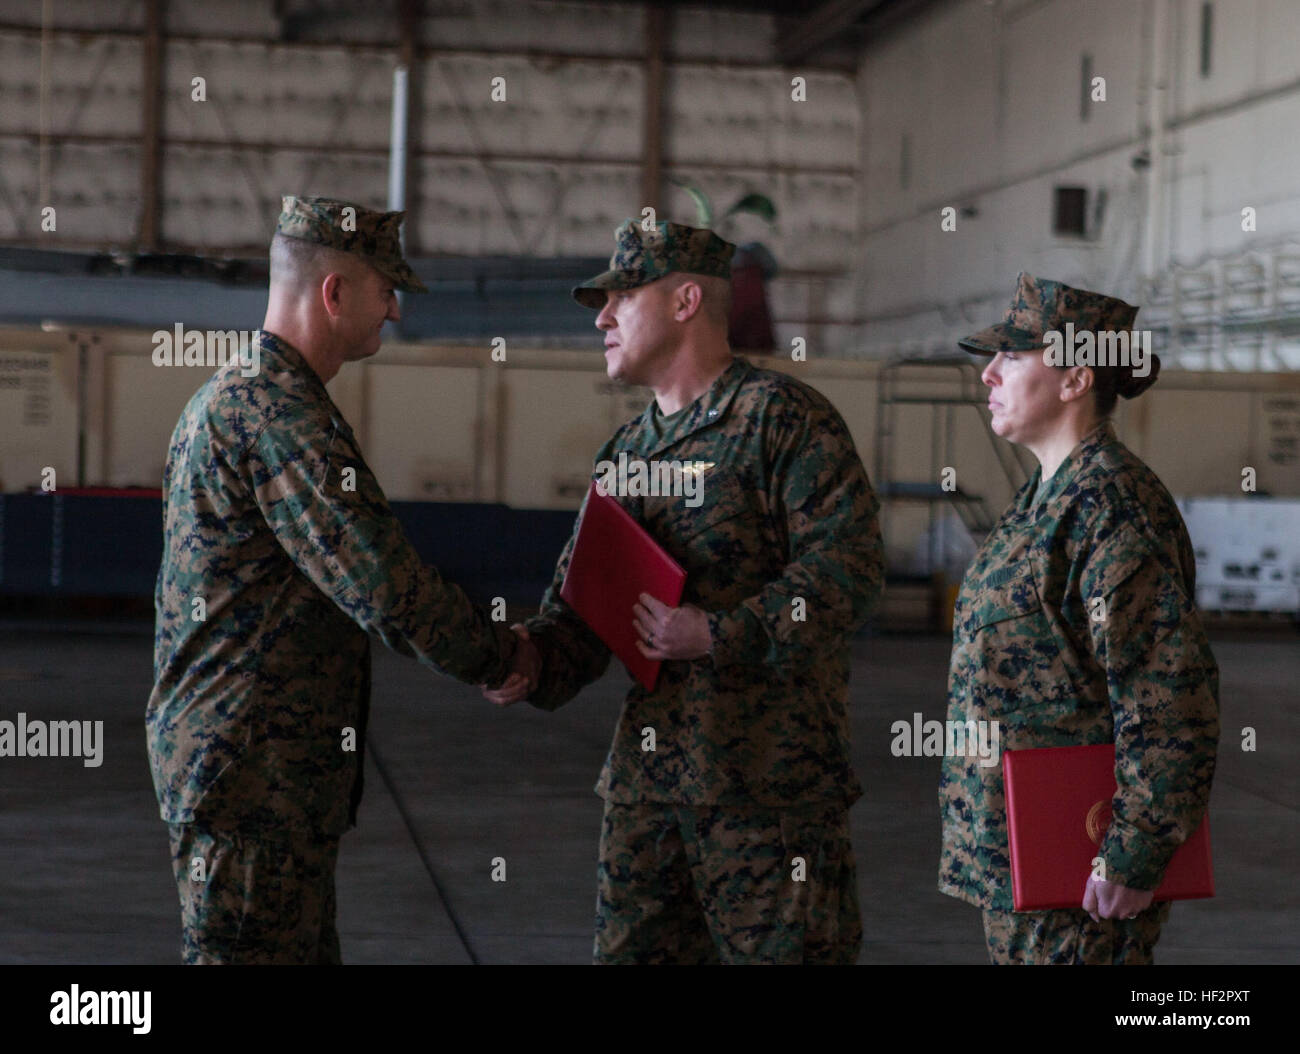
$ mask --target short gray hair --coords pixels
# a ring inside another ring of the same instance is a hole
[[[270,281],[272,285],[287,283],[291,285],[315,284],[327,274],[336,272],[348,275],[354,274],[359,260],[350,254],[299,238],[290,237],[277,232],[273,237],[269,253],[269,265]]]

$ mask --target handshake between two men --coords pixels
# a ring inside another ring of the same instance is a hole
[[[697,607],[689,604],[674,608],[643,592],[631,612],[639,649],[646,659],[662,661],[697,659],[709,654],[712,643],[707,614]],[[508,678],[495,690],[481,686],[485,698],[499,706],[507,706],[529,698],[539,686],[544,659],[542,651],[532,638],[526,625],[517,623],[510,627],[519,639]]]
[[[467,683],[501,683],[483,694],[493,703],[557,708],[605,672],[611,652],[558,596],[573,538],[538,614],[509,634],[420,561],[326,388],[343,366],[378,354],[384,322],[401,320],[396,292],[425,290],[400,250],[400,212],[376,212],[342,200],[286,195],[269,252],[269,297],[257,343],[261,372],[249,377],[229,364],[193,396],[173,430],[163,484],[164,545],[155,594],[154,685],[146,711],[150,764],[161,817],[168,825],[186,963],[340,963],[334,876],[341,836],[357,822],[369,708],[371,638]],[[883,580],[876,502],[844,421],[824,397],[793,378],[734,357],[728,344],[731,245],[707,229],[629,220],[617,229],[610,269],[573,289],[573,299],[596,314],[609,380],[652,390],[656,398],[606,442],[595,463],[624,452],[708,471],[709,502],[702,510],[665,495],[635,517],[678,559],[698,604],[673,608],[645,594],[629,611],[641,655],[652,662],[708,659],[648,696],[632,689],[595,791],[604,799],[594,962],[853,962],[861,937],[846,809],[862,792],[848,759],[848,642]],[[797,883],[769,861],[783,857],[791,840],[826,866]],[[805,933],[803,903],[839,904]],[[796,623],[788,599],[806,601],[815,618]],[[647,753],[640,729],[658,726],[658,753]],[[195,595],[206,596],[208,619],[190,618]],[[712,889],[740,891],[718,901]],[[196,859],[208,878],[193,880]]]

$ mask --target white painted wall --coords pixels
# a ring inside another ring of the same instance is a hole
[[[1294,130],[1300,122],[1300,4],[1281,0],[1215,0],[1210,75],[1200,74],[1200,0],[955,0],[931,7],[896,33],[867,47],[860,68],[863,231],[857,271],[864,323],[858,348],[865,354],[952,347],[953,339],[1001,317],[1021,270],[1152,305],[1144,321],[1159,317],[1142,278],[1151,169],[1136,169],[1132,158],[1149,148],[1147,99],[1152,88],[1153,24],[1157,3],[1165,8],[1166,61],[1161,67],[1165,132],[1154,277],[1168,283],[1172,268],[1204,268],[1217,275],[1223,263],[1253,257],[1272,269],[1277,253],[1300,251],[1300,192],[1294,180],[1300,149]],[[1064,239],[1052,235],[1052,190],[1056,184],[1081,185],[1107,196],[1103,219],[1093,240]],[[1086,121],[1080,113],[1083,54],[1091,54],[1093,75],[1105,77],[1106,101],[1088,103]],[[1300,368],[1300,344],[1278,341],[1266,366]],[[949,233],[940,229],[940,210],[945,206],[976,208]],[[1210,369],[1230,361],[1221,353],[1187,361]],[[1257,231],[1242,231],[1242,209],[1257,210]],[[903,137],[909,138],[910,176],[902,173]]]

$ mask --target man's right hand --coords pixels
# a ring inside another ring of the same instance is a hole
[[[507,706],[529,697],[536,689],[540,679],[541,667],[541,654],[531,641],[526,627],[521,624],[515,624],[510,627],[519,639],[519,644],[512,661],[512,671],[498,689],[491,690],[482,685],[483,697],[499,706]]]

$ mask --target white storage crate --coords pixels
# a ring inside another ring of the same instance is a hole
[[[1197,575],[1196,604],[1204,610],[1300,613],[1300,500],[1257,497],[1238,498],[1183,498],[1177,500],[1196,551]]]

